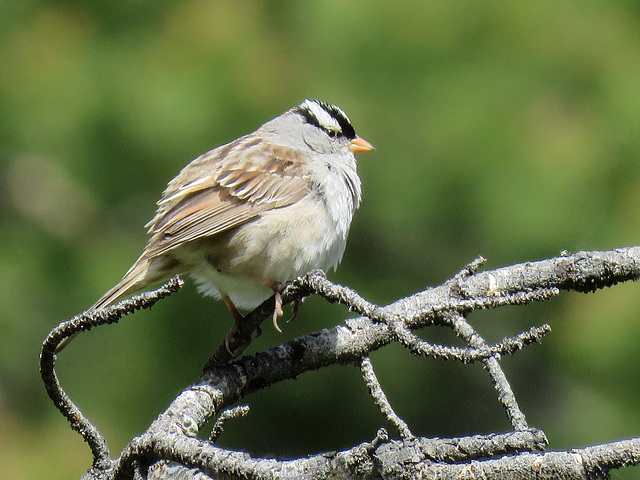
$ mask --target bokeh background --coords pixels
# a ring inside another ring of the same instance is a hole
[[[90,465],[90,452],[49,401],[38,375],[39,347],[51,327],[87,308],[126,271],[146,243],[144,228],[165,185],[191,158],[250,131],[306,98],[319,98],[341,106],[349,114],[359,134],[377,146],[377,151],[359,157],[364,193],[342,266],[329,277],[352,287],[374,303],[384,304],[444,281],[479,254],[488,258],[487,268],[555,256],[562,250],[603,249],[640,244],[640,9],[638,2],[581,0],[521,2],[413,1],[391,2],[204,0],[70,1],[0,0],[0,465],[6,478],[77,479]],[[545,430],[554,450],[640,435],[640,285],[628,284],[589,295],[565,293],[547,304],[477,313],[469,320],[492,341],[548,321],[554,330],[540,346],[532,346],[502,362],[531,425]],[[60,357],[58,371],[63,385],[106,436],[114,454],[153,420],[180,390],[192,382],[231,324],[223,304],[199,297],[190,282],[181,292],[116,326],[99,328],[81,337]],[[372,438],[382,422],[355,367],[343,366],[310,373],[247,398],[250,416],[230,422],[219,443],[258,455],[296,456],[338,449]],[[391,401],[416,434],[448,436],[508,430],[509,426],[483,368],[414,358],[393,345],[371,357]],[[306,332],[337,324],[349,315],[344,308],[311,298],[281,335],[268,328],[249,351],[265,348]],[[429,329],[423,335],[434,342],[457,342],[445,330]],[[640,478],[635,468],[613,478]]]

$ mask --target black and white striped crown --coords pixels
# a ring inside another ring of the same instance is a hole
[[[306,100],[293,110],[305,117],[306,122],[320,128],[333,138],[338,137],[344,137],[351,140],[356,137],[355,131],[351,123],[349,118],[343,110],[338,107],[319,100]]]

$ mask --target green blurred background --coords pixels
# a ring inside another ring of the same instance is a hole
[[[488,258],[488,268],[557,255],[561,250],[604,249],[640,244],[640,5],[634,1],[499,2],[431,1],[386,2],[202,0],[70,1],[0,0],[0,463],[7,478],[77,479],[90,465],[89,450],[51,405],[38,375],[39,345],[53,326],[87,308],[121,277],[145,245],[144,228],[167,181],[195,156],[246,133],[306,98],[319,98],[343,107],[360,133],[378,149],[359,158],[364,194],[342,265],[330,278],[352,287],[380,305],[442,282],[479,254]],[[554,450],[640,435],[640,286],[630,283],[590,295],[565,293],[547,304],[476,313],[469,320],[492,341],[548,321],[554,330],[542,344],[502,361],[530,424],[545,430]],[[179,391],[193,381],[231,324],[224,305],[198,296],[190,281],[183,290],[150,310],[81,336],[60,358],[58,371],[63,385],[108,438],[113,455],[145,428]],[[373,437],[382,422],[355,367],[343,365],[304,375],[247,398],[250,416],[229,423],[220,444],[260,455],[296,456],[347,447]],[[446,436],[508,430],[509,426],[483,368],[414,358],[393,345],[371,357],[392,402],[417,435]],[[268,327],[249,352],[340,322],[349,315],[343,308],[312,297],[280,335]],[[458,343],[447,331],[430,328],[423,335],[433,341]],[[639,468],[613,478],[640,478]]]

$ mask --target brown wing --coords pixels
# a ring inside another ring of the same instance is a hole
[[[300,158],[298,152],[292,149],[260,142],[254,137],[248,136],[213,150],[196,159],[184,168],[176,178],[170,182],[158,204],[159,208],[154,218],[147,226],[152,236],[145,251],[146,256],[151,257],[163,254],[181,244],[206,236],[211,236],[242,224],[269,210],[282,207],[296,202],[309,193],[311,184],[305,160]]]

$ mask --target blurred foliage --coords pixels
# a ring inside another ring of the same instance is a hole
[[[103,0],[0,0],[0,321],[0,463],[7,478],[77,478],[90,464],[89,451],[49,402],[38,375],[39,347],[51,326],[87,308],[122,275],[146,243],[143,227],[167,181],[196,155],[246,133],[306,98],[321,98],[346,109],[360,134],[377,146],[376,152],[358,158],[365,191],[341,268],[330,277],[353,288],[380,305],[444,281],[480,253],[489,259],[488,268],[552,256],[563,250],[602,249],[640,244],[640,7],[633,1],[502,2],[428,1],[384,2],[201,0],[111,2]],[[549,303],[473,314],[470,320],[493,340],[548,321],[554,330],[541,346],[533,346],[503,362],[530,423],[547,431],[553,449],[640,435],[640,308],[638,285],[629,284],[591,295],[565,294]],[[150,311],[82,336],[59,360],[59,374],[69,393],[106,434],[114,454],[192,381],[231,323],[223,304],[199,297],[191,284]],[[381,421],[354,366],[311,373],[248,398],[250,416],[229,423],[220,443],[256,454],[292,456],[342,448],[373,437]],[[412,358],[395,346],[373,354],[374,363],[394,405],[418,435],[456,435],[509,429],[482,368]],[[310,331],[335,324],[349,314],[340,307],[311,298],[281,336],[268,327],[251,352]],[[431,329],[423,334],[434,341],[455,342],[447,332]],[[614,478],[633,478],[633,470]]]

